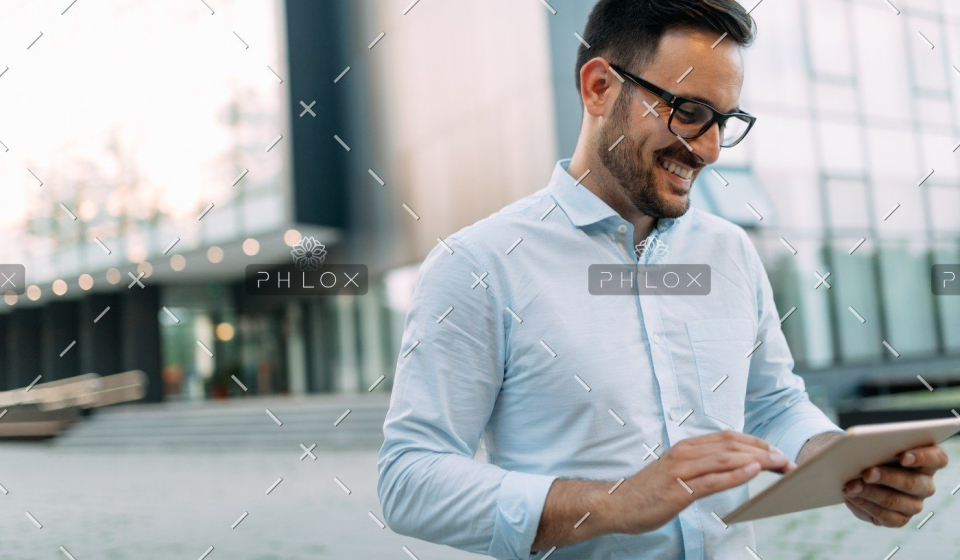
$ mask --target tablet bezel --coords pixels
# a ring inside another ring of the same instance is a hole
[[[768,500],[775,500],[784,487],[784,483],[810,470],[814,466],[836,457],[836,450],[848,446],[862,438],[883,434],[898,434],[903,435],[916,434],[921,442],[892,453],[890,459],[895,459],[898,454],[913,448],[924,445],[923,441],[927,441],[929,445],[938,444],[960,432],[960,420],[953,418],[886,423],[880,424],[860,425],[848,428],[845,436],[831,441],[824,446],[818,453],[737,508],[723,518],[724,523],[730,524],[764,518],[843,503],[827,504],[813,508],[793,509],[789,506],[782,508],[781,513],[752,515],[753,511]],[[931,431],[935,433],[932,438],[925,438]],[[874,465],[864,465],[862,470]]]

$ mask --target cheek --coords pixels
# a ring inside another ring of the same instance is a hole
[[[658,127],[651,134],[651,144],[653,151],[662,151],[672,147],[679,142],[676,136],[670,133],[667,127],[666,121],[664,120],[657,123]]]
[[[641,119],[636,128],[637,140],[635,145],[640,148],[645,157],[653,158],[655,152],[661,151],[677,143],[677,138],[670,134],[667,128],[666,123],[663,119],[657,119],[651,114],[645,119]]]

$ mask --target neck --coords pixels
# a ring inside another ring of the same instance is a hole
[[[578,144],[569,164],[568,173],[575,178],[579,178],[589,170],[589,174],[579,183],[603,201],[622,217],[634,226],[634,245],[638,244],[649,236],[657,224],[658,218],[643,213],[631,202],[622,185],[612,177],[603,165],[597,160],[589,156]]]

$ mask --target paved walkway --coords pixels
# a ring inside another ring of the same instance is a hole
[[[960,557],[960,532],[956,529],[960,521],[960,490],[953,494],[954,489],[960,488],[960,443],[955,438],[946,445],[951,461],[947,468],[936,474],[937,493],[925,502],[926,508],[907,525],[899,529],[881,528],[856,520],[842,505],[757,521],[754,525],[758,541],[758,551],[764,560],[885,560],[892,553],[890,560],[920,559],[925,560],[954,560]],[[932,512],[932,516],[919,528],[920,523]]]
[[[188,452],[63,450],[45,445],[0,444],[0,484],[8,493],[0,493],[0,546],[3,558],[26,560],[68,558],[60,549],[61,545],[77,560],[179,559],[198,560],[213,545],[206,560],[231,559],[285,560],[328,559],[409,559],[403,545],[421,560],[482,558],[478,556],[400,536],[380,527],[368,512],[382,520],[376,493],[375,452],[317,452],[318,460],[298,460],[303,451]],[[759,555],[765,560],[883,560],[897,546],[902,547],[892,559],[920,558],[927,560],[956,559],[959,548],[960,492],[952,496],[949,492],[960,483],[960,444],[950,444],[953,464],[938,476],[939,491],[929,504],[935,515],[920,529],[915,528],[921,517],[905,529],[893,530],[871,527],[849,516],[842,506],[781,517],[756,523]],[[334,481],[335,476],[352,492],[348,494]],[[42,530],[25,514],[29,512],[42,526]],[[753,560],[745,550],[744,560]]]

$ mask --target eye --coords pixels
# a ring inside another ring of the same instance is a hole
[[[681,122],[688,124],[694,123],[697,119],[697,115],[694,111],[686,110],[684,106],[680,106],[682,107],[677,108],[675,112],[677,118],[681,120]]]

